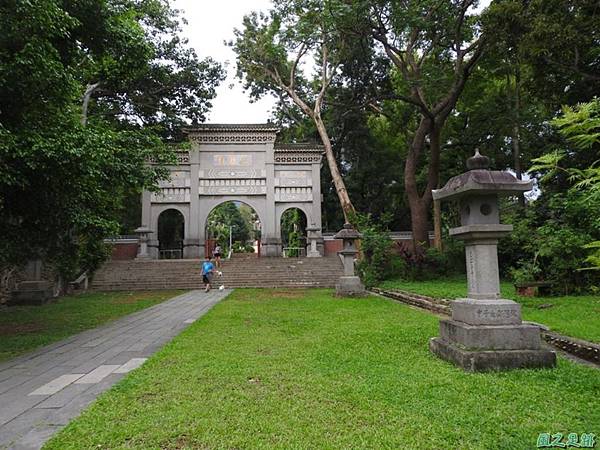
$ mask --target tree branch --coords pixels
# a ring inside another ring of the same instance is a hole
[[[97,81],[97,83],[88,84],[85,92],[82,99],[82,105],[81,124],[86,127],[88,115],[88,109],[91,96],[95,90],[99,87],[101,83]]]
[[[294,90],[295,86],[295,79],[296,69],[302,57],[306,54],[307,49],[307,45],[304,41],[301,46],[297,56],[292,65],[290,73],[290,81],[289,88]]]

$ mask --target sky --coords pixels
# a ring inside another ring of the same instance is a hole
[[[183,11],[183,16],[189,24],[184,26],[183,33],[200,57],[210,56],[227,67],[228,77],[217,89],[217,96],[213,101],[213,107],[207,117],[207,123],[262,123],[267,122],[275,101],[271,96],[251,104],[249,96],[245,93],[239,80],[235,78],[235,53],[223,43],[233,39],[233,28],[241,28],[243,16],[252,11],[268,11],[272,0],[173,0],[173,6]],[[491,0],[480,0],[480,9],[488,5]]]
[[[228,78],[217,88],[217,96],[213,101],[213,107],[208,115],[207,123],[263,123],[268,121],[274,102],[273,98],[266,98],[254,103],[250,103],[250,98],[244,91],[238,79],[235,78],[235,53],[223,43],[233,39],[233,28],[241,28],[243,16],[251,11],[268,10],[271,4],[271,0],[173,0],[173,6],[184,11],[182,16],[188,21],[188,25],[184,27],[183,33],[189,40],[191,45],[201,58],[208,56],[223,64],[227,65]]]

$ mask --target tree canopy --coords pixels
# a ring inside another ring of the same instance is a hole
[[[222,69],[210,59],[201,60],[180,36],[178,14],[164,0],[95,0],[73,1],[44,0],[33,2],[9,0],[0,5],[0,117],[0,267],[37,257],[56,262],[63,273],[72,275],[74,271],[93,266],[102,258],[102,238],[119,231],[119,210],[128,196],[155,187],[158,180],[168,175],[160,164],[172,161],[173,155],[163,142],[177,138],[175,126],[202,121],[222,75]],[[149,158],[158,161],[157,166],[147,165]]]

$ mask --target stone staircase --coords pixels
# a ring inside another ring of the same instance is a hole
[[[213,279],[213,289],[223,285],[227,288],[246,287],[258,287],[262,288],[285,287],[291,288],[322,287],[333,288],[344,271],[339,257],[305,258],[259,258],[254,255],[234,255],[231,260],[223,261],[220,269],[222,276],[215,275]],[[100,291],[121,290],[197,289],[203,287],[200,269],[203,260],[195,259],[181,259],[179,260],[117,261],[107,261],[95,274],[91,284],[91,289]]]

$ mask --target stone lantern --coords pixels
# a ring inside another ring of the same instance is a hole
[[[320,232],[322,228],[316,227],[313,223],[311,226],[306,228],[307,233],[307,237],[309,241],[309,249],[307,253],[307,257],[322,257],[317,247]]]
[[[354,261],[358,251],[355,242],[363,236],[353,228],[351,224],[346,223],[342,229],[333,238],[343,240],[343,249],[338,254],[342,255],[344,270],[344,274],[336,285],[336,296],[361,296],[365,294],[365,289],[359,277],[355,275],[354,268]]]
[[[141,260],[150,259],[150,256],[148,252],[148,235],[154,231],[143,225],[134,230],[134,231],[139,237],[140,244],[138,249],[138,253],[136,257],[137,260]]]
[[[519,180],[508,172],[489,170],[490,159],[477,153],[466,162],[469,171],[451,179],[443,188],[433,191],[434,200],[457,200],[460,208],[461,226],[450,230],[450,235],[465,242],[468,289],[467,298],[459,299],[451,303],[452,319],[440,321],[440,336],[430,340],[430,350],[437,355],[469,371],[503,370],[517,368],[532,368],[553,367],[556,363],[556,354],[542,346],[539,326],[522,322],[520,305],[514,301],[500,298],[500,288],[497,249],[498,239],[512,232],[512,225],[500,224],[498,197],[502,195],[514,195],[531,190],[532,182]]]

